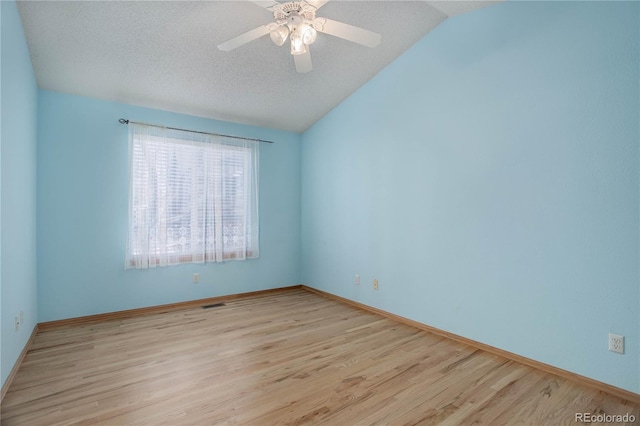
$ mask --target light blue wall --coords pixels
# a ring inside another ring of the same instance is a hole
[[[39,94],[38,149],[38,265],[39,317],[41,322],[94,314],[299,284],[300,277],[300,147],[298,134],[240,125],[41,90]],[[260,144],[260,216],[261,250],[260,259],[201,265],[192,264],[145,270],[124,270],[128,193],[128,127],[117,122],[119,118],[191,129],[273,140],[276,144]],[[200,274],[200,284],[192,284],[192,275],[195,271]]]
[[[640,392],[640,359],[639,194],[639,2],[509,2],[447,20],[302,135],[302,279],[308,285],[448,331],[635,392]],[[626,335],[626,352],[623,356],[607,351],[607,332]],[[372,291],[371,279],[380,279],[380,291]],[[361,274],[362,284],[353,285],[353,275]]]
[[[1,15],[1,105],[2,122],[1,131],[0,177],[1,208],[0,221],[1,309],[1,379],[3,385],[38,321],[37,310],[36,239],[36,167],[37,111],[37,87],[21,22],[15,2],[11,1],[0,1]],[[19,331],[14,330],[14,316],[24,311],[24,322]]]

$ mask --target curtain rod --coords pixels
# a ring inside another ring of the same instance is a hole
[[[209,135],[225,137],[229,138],[245,140],[258,142],[265,143],[274,143],[273,141],[235,136],[222,134],[207,132],[197,131],[179,128],[164,126],[133,121],[126,119],[122,118],[118,120],[120,124],[137,124],[173,130],[184,131],[193,133]]]

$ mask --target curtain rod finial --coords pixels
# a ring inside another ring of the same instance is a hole
[[[118,120],[120,124],[128,124],[129,122],[129,120],[121,118],[121,119]]]

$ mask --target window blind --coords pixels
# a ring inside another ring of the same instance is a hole
[[[125,268],[145,268],[186,263],[219,262],[234,259],[258,258],[258,143],[254,142],[232,140],[223,137],[135,124],[130,124],[129,131],[130,158],[129,219]]]

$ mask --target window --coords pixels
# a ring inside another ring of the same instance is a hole
[[[129,124],[129,202],[126,268],[145,268],[186,263],[221,262],[226,260],[258,257],[258,143],[183,131],[133,124]]]

